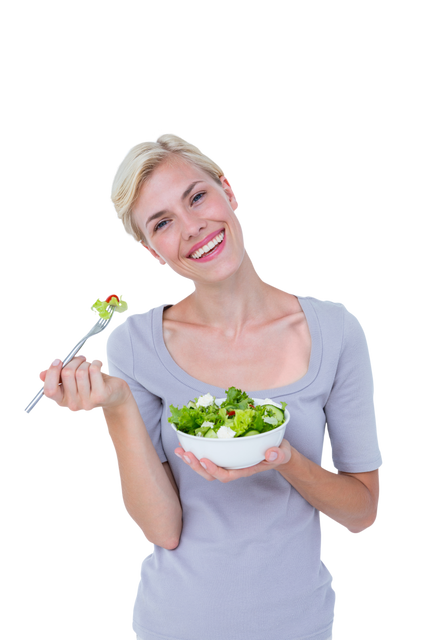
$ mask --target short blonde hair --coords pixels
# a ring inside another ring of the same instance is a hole
[[[170,134],[164,134],[155,142],[146,142],[137,145],[130,150],[119,167],[113,182],[111,197],[118,215],[122,221],[126,231],[138,241],[147,244],[146,238],[133,219],[132,208],[139,195],[142,186],[149,178],[157,167],[163,162],[179,157],[203,170],[217,182],[221,184],[220,179],[224,174],[220,167],[209,158],[201,153],[199,149],[177,136]]]

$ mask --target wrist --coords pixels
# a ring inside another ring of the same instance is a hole
[[[277,469],[285,479],[289,481],[292,485],[292,480],[296,478],[301,474],[301,470],[302,466],[307,459],[298,452],[294,447],[290,446],[290,457],[288,462],[284,463]]]
[[[120,394],[120,398],[117,399],[102,407],[104,414],[106,418],[123,418],[128,415],[135,411],[135,407],[138,411],[135,400],[131,392],[129,387],[126,382],[123,384],[127,386],[123,390],[123,394]]]

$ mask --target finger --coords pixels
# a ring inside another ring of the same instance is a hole
[[[276,466],[280,465],[285,464],[290,461],[291,455],[291,448],[289,442],[284,439],[279,447],[272,447],[268,449],[265,453],[265,461],[270,464]]]
[[[265,461],[270,462],[278,464],[281,456],[280,454],[280,450],[276,447],[272,447],[265,452]]]
[[[79,404],[77,396],[76,370],[87,358],[83,356],[76,356],[62,369],[62,360],[60,360],[60,364],[55,366],[53,362],[51,366],[55,370],[55,374],[48,370],[45,381],[45,395],[62,408],[64,408],[70,413],[77,413],[79,409]],[[52,376],[52,381],[56,383],[56,391],[51,392],[51,382],[49,377],[50,373]]]
[[[46,398],[52,398],[56,394],[58,394],[59,388],[59,380],[61,376],[62,361],[59,356],[53,356],[49,361],[47,366],[45,370],[44,385],[44,394]]]
[[[76,394],[79,398],[79,402],[84,409],[88,409],[89,407],[91,391],[91,388],[89,376],[89,369],[90,363],[84,360],[78,366],[76,370],[75,376],[76,384]]]
[[[37,380],[42,384],[44,383],[44,380],[46,376],[46,367],[42,367],[44,368],[39,370],[41,371],[37,371],[36,376]]]
[[[213,478],[218,480],[223,483],[226,483],[234,479],[235,479],[235,475],[234,470],[229,470],[222,467],[218,466],[208,459],[202,458],[200,460],[200,464],[206,471]],[[240,475],[236,476],[240,478]]]
[[[92,402],[95,404],[100,404],[105,395],[105,383],[103,375],[101,371],[102,362],[98,360],[94,360],[89,367],[89,375],[90,381]]]
[[[61,375],[63,396],[63,400],[69,413],[77,413],[79,409],[79,404],[76,374],[77,370],[87,359],[82,356],[75,356],[62,370]]]
[[[200,462],[195,455],[188,451],[185,451],[181,448],[176,448],[175,452],[183,461],[183,462],[189,466],[200,475],[209,481],[214,479],[211,474],[204,469]]]

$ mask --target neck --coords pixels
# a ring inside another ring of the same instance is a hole
[[[247,324],[257,324],[265,317],[271,299],[270,294],[274,288],[263,282],[256,272],[246,251],[241,266],[233,276],[224,281],[206,284],[195,283],[195,290],[186,300],[186,310],[194,321],[210,325],[217,328],[230,337],[237,337]]]

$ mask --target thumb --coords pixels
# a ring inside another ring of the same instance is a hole
[[[45,367],[36,373],[36,377],[40,384],[43,384],[44,380],[46,377],[46,367]]]
[[[279,447],[272,447],[267,450],[265,454],[265,460],[275,465],[285,464],[290,461],[291,455],[291,448],[289,443],[287,440],[283,440],[283,441]]]
[[[265,455],[265,460],[266,458],[267,462],[275,462],[279,459],[280,451],[277,449],[269,449]]]

